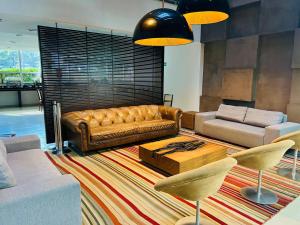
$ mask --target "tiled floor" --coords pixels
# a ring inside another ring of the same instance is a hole
[[[44,120],[44,116],[43,112],[39,111],[37,107],[23,107],[21,108],[4,108],[0,109],[0,135],[3,134],[15,133],[18,136],[24,135],[35,134],[39,136],[41,140],[41,144],[43,149],[47,148],[45,136]]]

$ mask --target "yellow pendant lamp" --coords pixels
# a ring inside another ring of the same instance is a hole
[[[178,12],[184,16],[189,24],[193,25],[200,24],[208,24],[220,22],[225,20],[229,18],[230,10],[230,8],[227,0],[180,0],[178,5],[177,12]]]

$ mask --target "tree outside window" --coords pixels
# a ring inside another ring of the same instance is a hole
[[[3,86],[6,80],[11,79],[11,80],[15,79],[20,81],[22,84],[28,83],[32,83],[41,82],[40,56],[38,51],[2,50],[0,50],[0,82]]]

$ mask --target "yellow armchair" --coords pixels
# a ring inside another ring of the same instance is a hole
[[[165,192],[175,196],[178,196],[187,200],[193,201],[197,201],[197,206],[196,217],[192,216],[183,218],[176,223],[176,225],[183,224],[196,224],[200,224],[200,204],[199,200],[203,199],[207,197],[216,193],[220,188],[227,174],[231,169],[238,162],[234,159],[229,157],[224,159],[208,164],[202,167],[167,178],[156,183],[155,187],[154,185],[155,190]],[[201,219],[201,224],[211,224],[209,220]]]
[[[262,188],[262,181],[263,171],[272,167],[278,164],[287,150],[293,146],[295,142],[291,140],[287,140],[276,143],[274,143],[257,147],[239,152],[230,156],[236,159],[239,165],[252,169],[259,170],[258,187],[246,187],[240,190],[243,197],[247,199],[256,203],[263,204],[275,204],[278,200],[277,196],[272,192],[266,189]]]
[[[274,140],[273,143],[276,143],[285,140],[292,140],[295,142],[294,149],[294,155],[293,168],[282,168],[278,169],[277,173],[282,176],[298,181],[300,181],[300,174],[299,170],[297,171],[298,152],[300,149],[300,131],[295,131],[297,132],[292,132],[282,136]]]

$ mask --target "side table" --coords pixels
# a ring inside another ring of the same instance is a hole
[[[194,130],[195,120],[195,114],[199,112],[191,111],[186,111],[188,112],[183,112],[183,114],[181,120],[181,127],[184,128],[192,130]]]

